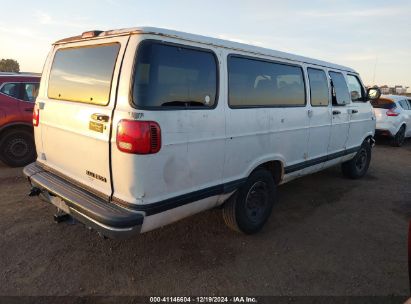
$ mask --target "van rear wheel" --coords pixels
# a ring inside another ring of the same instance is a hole
[[[369,142],[365,141],[362,145],[360,149],[357,153],[354,158],[342,164],[342,171],[344,176],[352,179],[356,179],[360,178],[365,175],[369,167],[371,159],[371,147]]]
[[[236,231],[248,234],[252,234],[261,230],[271,214],[273,205],[276,199],[276,186],[271,173],[265,169],[258,169],[251,174],[243,186],[236,191],[226,202],[223,209],[223,218],[228,227]]]
[[[14,167],[19,167],[24,166],[34,161],[36,157],[36,153],[33,135],[29,132],[25,130],[15,129],[16,130],[11,130],[4,134],[0,142],[0,158],[3,162],[9,166]]]

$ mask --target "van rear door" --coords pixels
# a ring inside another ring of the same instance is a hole
[[[108,199],[112,192],[110,173],[110,156],[109,145],[111,130],[111,121],[116,99],[116,90],[121,63],[129,37],[122,36],[109,38],[84,41],[60,45],[56,45],[51,57],[45,82],[44,94],[36,100],[40,110],[40,121],[42,145],[38,160],[55,173],[74,182],[79,184],[86,189]]]

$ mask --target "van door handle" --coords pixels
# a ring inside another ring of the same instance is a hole
[[[358,113],[358,110],[354,109],[351,109],[350,113],[351,111],[351,114],[355,114]]]
[[[104,114],[101,114],[95,113],[91,115],[91,119],[98,121],[107,122],[109,121],[109,116]]]
[[[334,115],[342,114],[341,113],[341,111],[337,110],[333,110],[332,113]]]

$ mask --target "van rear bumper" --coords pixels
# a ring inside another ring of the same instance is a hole
[[[44,169],[36,163],[32,163],[24,168],[23,172],[28,179],[32,187],[39,189],[38,193],[41,198],[61,209],[61,199],[68,208],[62,209],[66,212],[85,225],[94,229],[105,236],[111,238],[124,238],[139,233],[144,219],[144,213],[133,211],[117,205],[97,196],[66,180]]]

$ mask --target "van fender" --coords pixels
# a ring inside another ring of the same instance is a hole
[[[259,158],[258,158],[250,164],[250,166],[246,169],[245,176],[246,178],[257,168],[267,163],[271,162],[276,161],[280,162],[281,166],[281,171],[280,182],[283,178],[284,174],[284,169],[286,162],[284,156],[279,154],[268,154],[270,155],[265,155]]]

